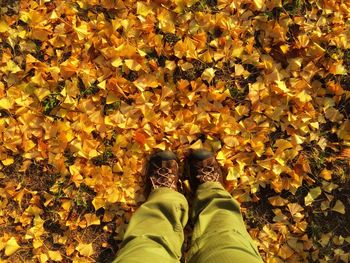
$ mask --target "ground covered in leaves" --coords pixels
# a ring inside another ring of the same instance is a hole
[[[239,201],[249,230],[266,262],[350,262],[350,74],[350,2],[339,0],[156,0],[152,1],[90,0],[73,1],[49,0],[32,1],[4,0],[0,2],[0,257],[2,262],[53,262],[110,262],[116,253],[131,215],[143,200],[143,168],[147,156],[156,149],[172,149],[182,158],[190,148],[206,147],[216,151],[217,158],[228,174],[228,188]]]

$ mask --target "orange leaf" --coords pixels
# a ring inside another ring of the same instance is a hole
[[[145,145],[146,138],[145,134],[141,132],[136,132],[134,136],[135,141],[139,142],[138,143],[143,145],[144,143]]]

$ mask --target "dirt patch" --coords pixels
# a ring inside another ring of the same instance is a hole
[[[241,204],[243,211],[243,216],[246,223],[250,228],[255,228],[262,229],[265,224],[273,223],[273,219],[274,215],[273,210],[272,212],[273,206],[269,202],[268,198],[277,195],[275,191],[268,186],[265,188],[260,188],[260,189],[256,196],[260,200],[257,202],[245,202]]]
[[[2,171],[5,175],[7,179],[11,179],[15,179],[20,177],[19,172],[19,170],[21,166],[23,163],[23,158],[21,155],[17,155],[9,153],[9,155],[13,157],[14,161],[11,165],[5,166],[2,170]],[[1,181],[5,181],[6,179],[0,179]]]
[[[18,0],[4,0],[0,1],[0,15],[1,15],[5,14],[9,16],[17,15],[18,14],[20,1]]]
[[[179,67],[177,66],[173,74],[173,82],[175,83],[182,79],[190,81],[195,80],[201,76],[205,69],[210,67],[210,65],[202,62],[198,60],[193,60],[195,61],[190,61],[191,64],[192,62],[193,68],[184,71]]]
[[[23,179],[24,183],[23,183],[25,187],[31,190],[36,191],[49,191],[50,188],[54,183],[58,175],[54,170],[53,166],[50,165],[44,162],[40,163],[31,163],[25,173]]]
[[[4,168],[3,171],[6,177],[5,179],[0,179],[0,184],[3,184],[9,181],[13,181],[17,183],[21,183],[26,189],[33,191],[49,191],[50,188],[54,183],[56,179],[59,175],[55,170],[53,166],[46,161],[37,162],[33,161],[28,165],[27,169],[23,172],[21,168],[25,160],[19,155],[13,155],[14,163]]]

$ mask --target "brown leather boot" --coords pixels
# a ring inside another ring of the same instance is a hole
[[[187,159],[187,163],[186,167],[190,185],[192,190],[196,190],[200,184],[207,182],[220,182],[224,187],[224,177],[221,169],[213,153],[203,149],[199,149],[201,150],[196,150],[191,152]]]
[[[146,196],[152,191],[150,190],[156,189],[161,187],[165,187],[173,189],[177,191],[178,190],[179,174],[179,168],[177,156],[173,152],[169,151],[162,151],[152,155],[148,163],[146,174],[147,178],[146,189]]]

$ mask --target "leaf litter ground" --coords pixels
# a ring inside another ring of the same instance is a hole
[[[241,204],[246,224],[265,262],[350,262],[350,74],[350,23],[350,5],[347,1],[259,0],[183,0],[127,1],[114,0],[68,1],[48,1],[1,1],[0,7],[0,258],[6,262],[36,261],[41,262],[110,262],[116,254],[130,217],[143,201],[144,166],[147,156],[156,149],[172,149],[182,160],[189,149],[206,148],[213,150],[228,176],[227,188]],[[184,254],[189,246],[191,226],[187,226]]]

